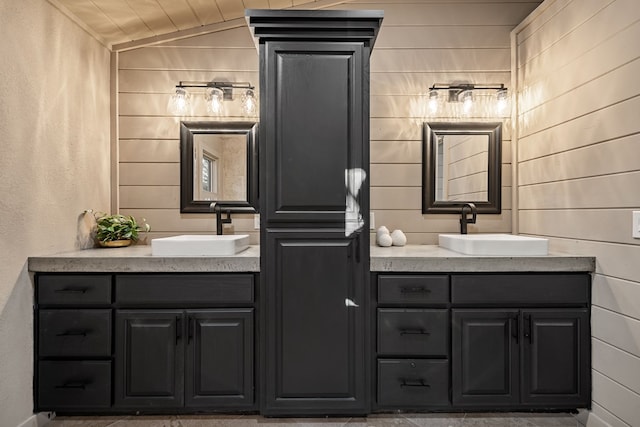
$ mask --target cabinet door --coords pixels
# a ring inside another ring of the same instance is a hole
[[[490,406],[495,407],[512,405],[519,403],[519,346],[518,342],[519,330],[519,310],[489,309],[484,310],[468,309],[453,309],[452,314],[453,325],[452,340],[452,374],[453,404],[461,406]]]
[[[115,405],[119,407],[145,408],[152,407],[179,407],[183,405],[184,326],[182,310],[116,310]]]
[[[524,336],[523,349],[523,369],[522,402],[528,404],[573,407],[590,404],[590,361],[589,354],[590,336],[588,310],[584,309],[538,310],[523,310],[523,332]]]
[[[362,183],[353,175],[348,183],[345,176],[348,170],[368,170],[368,159],[364,157],[365,147],[368,142],[368,100],[364,103],[363,78],[363,43],[347,42],[324,42],[266,41],[265,48],[264,77],[265,81],[263,99],[267,107],[261,124],[263,145],[261,151],[264,166],[261,177],[263,208],[261,214],[266,222],[344,222],[353,212],[345,212],[355,206],[347,203],[347,197],[354,196],[357,204],[363,196],[368,198],[368,182]],[[360,178],[367,179],[366,175],[358,174]]]
[[[344,232],[332,230],[304,231],[299,230],[277,231],[267,230],[265,242],[267,257],[263,272],[265,280],[266,314],[263,324],[266,329],[262,342],[264,346],[266,375],[263,414],[333,414],[365,411],[365,369],[367,365],[364,353],[366,334],[364,328],[364,316],[366,312],[364,293],[365,268],[358,238],[345,237]]]
[[[222,309],[218,310],[195,310],[187,311],[188,337],[185,371],[185,404],[189,407],[239,408],[252,406],[254,402],[253,386],[253,309]]]

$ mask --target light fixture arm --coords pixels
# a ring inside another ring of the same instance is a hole
[[[254,90],[255,86],[248,82],[218,82],[212,81],[208,82],[196,81],[180,81],[176,88],[201,88],[205,89],[210,88],[216,88],[222,90],[224,99],[227,100],[233,99],[232,98],[233,89],[237,89]]]

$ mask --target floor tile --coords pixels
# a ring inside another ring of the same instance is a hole
[[[413,426],[424,427],[460,427],[463,425],[464,417],[464,413],[434,413],[428,414],[404,414],[405,418],[411,422]]]

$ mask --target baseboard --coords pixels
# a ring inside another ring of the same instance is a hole
[[[611,424],[606,422],[591,411],[587,410],[579,410],[579,413],[575,417],[582,427],[612,427]]]
[[[33,415],[23,422],[15,427],[42,427],[47,425],[51,421],[55,418],[55,412],[42,412]]]

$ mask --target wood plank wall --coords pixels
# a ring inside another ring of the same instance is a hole
[[[640,209],[640,82],[640,6],[636,0],[547,0],[537,9],[535,18],[526,21],[514,31],[518,97],[517,132],[519,229],[520,233],[549,237],[552,250],[597,256],[597,267],[593,287],[592,331],[593,367],[593,412],[581,414],[580,420],[588,425],[640,426],[640,262],[640,240],[631,238],[632,211]]]
[[[425,120],[504,121],[503,142],[503,212],[499,215],[480,215],[477,226],[470,226],[474,232],[511,232],[511,121],[507,118],[479,114],[462,119],[444,115],[425,118],[423,96],[431,84],[461,82],[510,84],[510,32],[541,2],[522,0],[459,0],[446,2],[439,0],[353,0],[332,8],[339,9],[383,9],[386,15],[371,60],[371,199],[376,225],[405,230],[410,244],[437,243],[437,233],[458,232],[458,215],[425,215],[421,214],[422,124]],[[179,214],[179,151],[178,118],[168,115],[166,101],[173,86],[181,80],[225,79],[258,82],[258,63],[256,51],[247,28],[243,27],[119,53],[118,80],[119,116],[119,210],[124,213],[146,218],[153,228],[152,237],[182,233],[200,233],[215,230],[212,215]],[[254,243],[259,239],[251,216],[238,217],[234,222],[236,231],[250,232]],[[198,116],[190,119],[209,120],[200,104]]]

